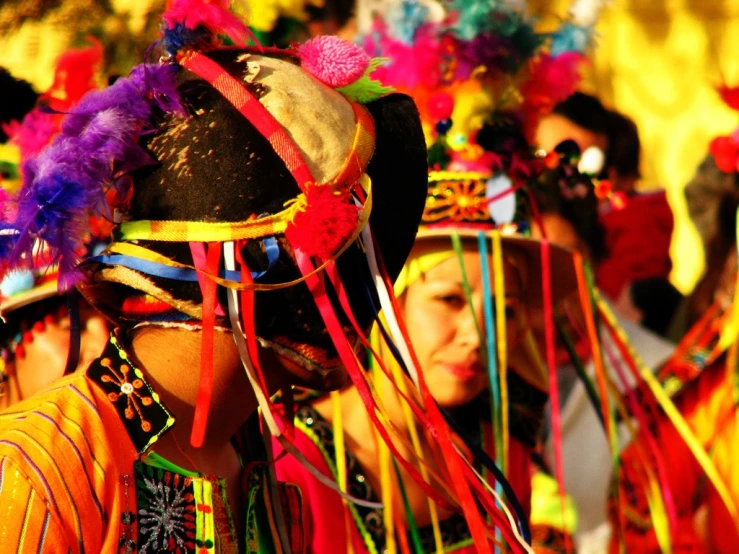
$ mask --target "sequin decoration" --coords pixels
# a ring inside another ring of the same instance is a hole
[[[192,478],[137,462],[134,466],[137,490],[138,522],[138,542],[140,546],[139,553],[144,554],[163,552],[170,552],[176,554],[194,554],[196,550],[196,509]]]
[[[431,180],[422,221],[426,224],[442,222],[491,222],[486,193],[487,189],[486,185],[487,179],[480,175],[472,174],[458,174],[458,178]]]
[[[110,375],[102,375],[102,381],[108,383],[115,383],[119,388],[121,392],[112,392],[108,393],[109,399],[114,402],[118,401],[121,397],[125,397],[127,405],[124,411],[126,419],[131,420],[138,414],[142,430],[146,432],[151,431],[152,426],[150,422],[146,420],[139,404],[146,406],[151,406],[154,400],[149,396],[144,395],[141,391],[144,387],[144,383],[142,379],[138,378],[131,380],[132,369],[128,364],[122,363],[118,372],[112,365],[110,358],[102,358],[99,363],[110,371]]]

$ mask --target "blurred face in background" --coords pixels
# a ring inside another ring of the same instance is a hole
[[[596,133],[579,126],[560,114],[551,114],[541,119],[537,129],[535,139],[536,145],[547,152],[552,152],[562,142],[569,139],[575,141],[583,152],[588,148],[592,146],[596,146],[605,152],[608,145],[608,137],[604,134]]]
[[[471,304],[467,299],[462,268],[456,255],[452,253],[448,258],[422,273],[407,289],[401,299],[403,313],[410,337],[431,393],[441,406],[449,408],[467,404],[488,387],[488,374],[481,351],[485,344],[484,297],[484,286],[480,264],[480,255],[475,243],[464,246],[462,257],[470,292]],[[524,308],[521,279],[512,265],[504,263],[506,294],[501,301],[505,303],[508,344],[511,349],[518,343],[523,332],[521,312]],[[449,241],[440,241],[433,247],[424,246],[423,254],[450,250]],[[418,253],[416,249],[409,259],[411,264]],[[492,257],[487,266],[492,268]],[[489,290],[494,289],[492,281]]]
[[[7,393],[4,399],[5,407],[34,395],[52,384],[64,375],[70,344],[70,322],[65,307],[48,314],[42,319],[33,323],[27,331],[23,333],[22,353],[17,355],[6,370],[8,374]],[[108,339],[108,327],[104,318],[86,304],[81,309],[81,340],[79,368],[84,368],[101,354]]]

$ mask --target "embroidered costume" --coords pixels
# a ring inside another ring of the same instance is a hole
[[[711,201],[701,208],[693,197],[691,212],[702,231],[706,228],[706,214],[713,215],[713,246],[707,248],[707,261],[714,264],[694,292],[699,302],[711,302],[675,349],[675,353],[656,375],[663,393],[673,401],[660,402],[660,409],[653,409],[648,420],[642,420],[633,442],[622,454],[623,463],[613,483],[615,492],[609,505],[609,514],[614,530],[610,551],[616,552],[625,547],[628,552],[650,553],[655,552],[732,552],[739,538],[739,474],[735,468],[736,447],[739,436],[739,383],[737,371],[737,327],[739,313],[736,294],[736,217],[732,210]],[[739,168],[735,136],[731,135],[713,139],[708,159],[703,162],[686,194],[690,198],[698,187],[709,185],[729,195]],[[719,90],[729,105],[738,108],[730,101],[732,89]]]
[[[4,547],[19,552],[155,552],[204,553],[268,552],[273,550],[264,467],[254,463],[244,476],[247,534],[246,549],[239,545],[223,479],[180,470],[155,454],[150,448],[177,422],[114,335],[102,355],[87,369],[60,380],[52,390],[14,406],[0,416],[0,501],[3,515],[0,531]],[[299,515],[300,498],[298,490],[281,484],[287,517]],[[256,441],[239,440],[241,458],[255,462],[264,456]],[[300,533],[294,534],[293,552],[301,552]]]

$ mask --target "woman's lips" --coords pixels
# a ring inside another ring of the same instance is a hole
[[[447,371],[459,379],[465,381],[467,381],[479,376],[483,371],[482,365],[476,364],[458,364],[444,363],[443,366]]]

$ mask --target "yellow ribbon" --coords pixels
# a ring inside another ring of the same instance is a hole
[[[509,403],[507,373],[508,369],[508,359],[506,329],[505,300],[505,287],[501,236],[498,230],[493,230],[490,234],[492,241],[493,275],[495,299],[496,341],[496,345],[498,353],[498,371],[501,402],[501,420],[503,452],[500,461],[501,471],[507,476],[509,453]]]
[[[736,506],[727,487],[710,457],[702,446],[690,427],[651,371],[644,364],[638,355],[629,347],[629,351],[644,381],[648,386],[659,404],[676,429],[719,494],[739,531],[739,518]],[[628,346],[628,339],[615,322],[615,318],[607,305],[600,297],[596,295],[596,301],[601,311],[616,331],[620,339]]]
[[[370,188],[367,194],[366,201],[359,213],[358,225],[353,233],[338,252],[324,262],[309,274],[288,282],[271,284],[249,283],[242,283],[213,275],[199,268],[190,265],[177,262],[152,250],[136,244],[125,242],[114,242],[108,246],[107,252],[120,254],[142,259],[162,265],[195,271],[220,285],[233,290],[243,291],[247,290],[262,291],[284,289],[301,283],[310,277],[322,271],[340,256],[356,241],[369,220],[372,208],[372,194]],[[204,242],[217,241],[211,237],[201,237]]]

